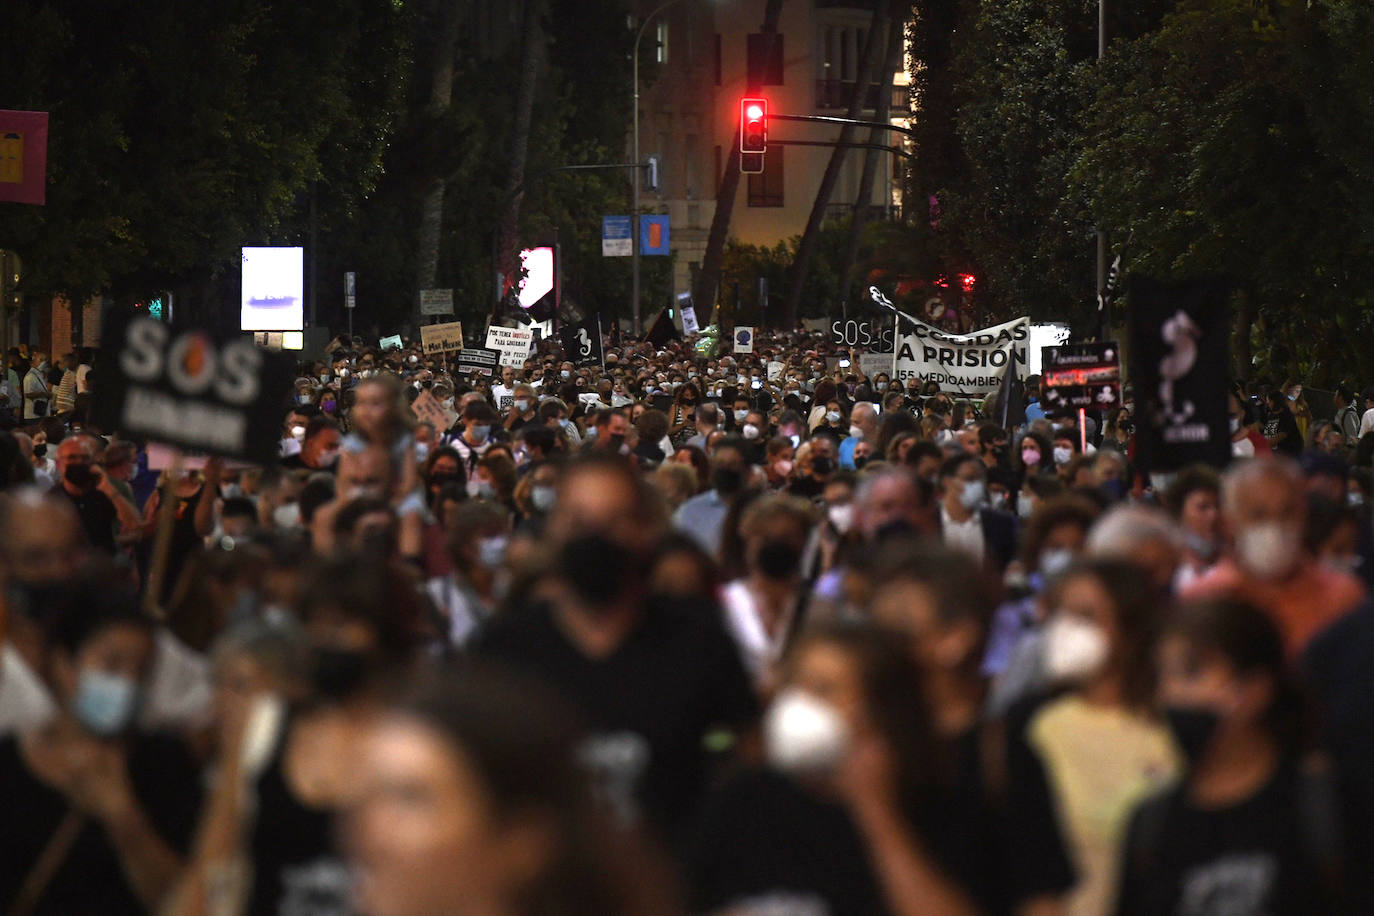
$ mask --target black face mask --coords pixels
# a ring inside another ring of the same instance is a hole
[[[869,460],[869,456],[864,455],[853,459],[856,470],[861,469],[866,465]]]
[[[788,540],[772,539],[763,543],[758,552],[756,560],[759,569],[766,577],[778,581],[785,581],[792,578],[796,573],[800,558],[800,550]]]
[[[67,592],[66,584],[60,580],[53,581],[12,579],[7,583],[5,592],[7,609],[35,621],[42,621],[61,608]]]
[[[357,692],[366,681],[369,671],[369,665],[367,655],[361,651],[325,646],[312,649],[311,668],[311,681],[317,695],[322,698],[336,701],[345,699]]]
[[[1190,767],[1196,765],[1208,748],[1220,724],[1220,717],[1218,713],[1205,707],[1168,706],[1165,710],[1166,721],[1177,745],[1187,761]]]
[[[817,475],[825,475],[833,472],[834,468],[833,460],[827,456],[818,456],[811,461],[813,473]]]
[[[66,481],[81,490],[87,490],[94,486],[97,480],[96,475],[89,465],[83,464],[69,464],[64,471],[64,477]]]
[[[906,519],[899,518],[885,524],[875,532],[875,540],[880,542],[888,539],[910,537],[917,535],[917,529]]]
[[[618,450],[624,445],[625,439],[625,434],[612,434],[608,436],[608,441],[613,449]]]
[[[744,480],[742,472],[738,468],[728,467],[718,467],[712,471],[712,481],[714,489],[719,493],[725,495],[732,495],[742,489]]]
[[[40,443],[33,446],[33,452],[36,457],[42,458],[46,457],[48,447],[46,443]]]
[[[639,580],[644,572],[642,560],[619,543],[599,534],[587,534],[573,538],[564,544],[559,554],[559,567],[564,577],[569,581],[580,600],[592,610],[598,610],[612,603],[625,589]]]
[[[432,473],[429,478],[429,484],[431,488],[436,490],[440,489],[447,484],[454,483],[459,479],[459,474],[451,472]]]

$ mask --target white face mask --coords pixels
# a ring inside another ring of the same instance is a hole
[[[1295,530],[1276,521],[1251,526],[1239,532],[1236,539],[1236,560],[1244,571],[1259,579],[1272,580],[1283,578],[1295,567],[1299,559],[1301,547],[1300,534]]]
[[[276,528],[288,530],[301,527],[301,520],[298,503],[288,503],[276,508],[273,512],[273,523]]]
[[[294,426],[290,428],[291,437],[298,442],[303,442],[305,437],[306,429],[304,426]]]
[[[758,426],[751,424],[745,424],[742,428],[742,435],[745,440],[753,440],[759,438],[760,434],[760,431]]]
[[[863,430],[856,425],[851,425],[849,428],[848,434],[851,438],[862,439],[864,436]]]
[[[837,411],[831,411],[826,412],[826,419],[828,423],[833,424],[840,422],[841,418],[841,414]]]
[[[845,535],[852,527],[854,512],[854,506],[850,504],[829,506],[827,513],[830,522],[837,532]]]
[[[982,504],[986,495],[986,485],[982,480],[965,481],[958,500],[964,508],[970,510],[975,509]]]
[[[503,562],[507,546],[507,538],[500,536],[479,539],[478,543],[479,563],[488,569],[499,569]]]
[[[733,413],[735,421],[742,424],[748,416],[748,410],[734,410]]]
[[[1017,515],[1022,518],[1028,518],[1033,513],[1034,507],[1032,497],[1025,493],[1018,494],[1016,507]]]
[[[1051,579],[1063,573],[1073,562],[1075,555],[1073,551],[1066,548],[1050,548],[1042,551],[1039,559],[1038,568],[1041,575],[1047,579]]]
[[[1055,447],[1053,450],[1053,457],[1056,464],[1063,465],[1072,460],[1074,454],[1072,449],[1067,447]]]
[[[1053,683],[1079,683],[1094,675],[1104,667],[1110,654],[1109,642],[1101,627],[1096,624],[1065,613],[1057,613],[1045,627],[1043,646],[1043,660],[1045,673]]]
[[[1230,417],[1228,418],[1230,432],[1233,434],[1240,430],[1240,420],[1236,417]]]
[[[535,509],[544,513],[550,512],[556,502],[556,488],[549,486],[536,486],[531,489],[530,499]]]
[[[845,757],[849,744],[849,730],[840,713],[831,705],[798,688],[790,687],[780,692],[768,710],[763,723],[766,756],[771,766],[782,772],[792,774],[814,774],[832,771]]]

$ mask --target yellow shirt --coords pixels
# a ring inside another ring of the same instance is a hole
[[[1071,694],[1048,704],[1033,717],[1027,732],[1029,743],[1042,761],[1066,843],[1078,871],[1079,882],[1067,897],[1067,912],[1073,916],[1098,916],[1112,912],[1122,844],[1131,813],[1140,800],[1172,780],[1180,770],[1180,758],[1165,725],[1126,710],[1092,705]]]

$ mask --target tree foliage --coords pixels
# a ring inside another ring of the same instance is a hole
[[[941,254],[979,274],[993,314],[1026,311],[1039,318],[1070,318],[1084,327],[1093,302],[1094,227],[1107,228],[1118,248],[1129,235],[1126,268],[1169,278],[1223,273],[1237,284],[1242,373],[1295,374],[1322,385],[1348,374],[1374,376],[1374,361],[1359,344],[1374,330],[1370,296],[1374,289],[1374,173],[1368,155],[1374,121],[1374,68],[1367,46],[1374,29],[1374,6],[1359,0],[1186,0],[1111,5],[1108,55],[1095,61],[1096,3],[1075,0],[942,1],[912,28],[917,56],[916,100],[933,102],[913,186],[939,193]]]

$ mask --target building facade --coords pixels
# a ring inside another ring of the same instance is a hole
[[[687,291],[704,252],[715,209],[715,195],[729,157],[738,155],[739,106],[753,75],[758,77],[772,114],[843,116],[858,80],[859,64],[873,16],[871,2],[818,0],[783,4],[778,37],[770,43],[759,32],[766,0],[679,0],[648,23],[640,50],[640,150],[662,156],[664,181],[659,191],[641,193],[640,210],[670,214],[675,291]],[[783,145],[774,140],[830,141],[838,137],[839,126],[769,119],[769,147],[763,174],[742,176],[731,219],[730,236],[745,243],[772,246],[804,231],[832,148]],[[873,119],[882,93],[892,93],[891,122],[905,126],[909,117],[908,80],[903,67],[894,73],[879,73],[865,91],[863,118]],[[901,208],[898,156],[879,152],[877,176],[866,204],[882,215],[895,215]],[[832,196],[827,216],[849,214],[855,204],[865,160],[864,150],[849,150]],[[636,23],[658,4],[635,2]],[[857,130],[856,141],[868,142],[867,128]],[[885,143],[896,146],[900,134],[893,133]]]

